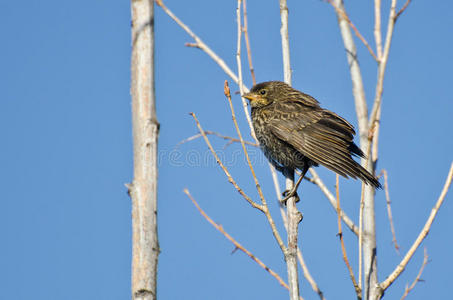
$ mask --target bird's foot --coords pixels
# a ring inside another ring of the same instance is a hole
[[[286,203],[289,198],[294,197],[295,197],[295,201],[296,203],[300,201],[300,199],[297,193],[295,188],[294,188],[290,190],[286,190],[281,194],[285,197],[280,200],[280,201],[282,204],[286,206]]]

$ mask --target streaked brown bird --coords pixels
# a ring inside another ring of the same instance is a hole
[[[294,187],[291,191],[285,191],[283,203],[290,197],[297,195],[296,191],[305,174],[311,166],[316,166],[320,164],[346,178],[359,179],[380,189],[381,185],[376,177],[371,174],[352,158],[352,156],[364,157],[364,153],[360,149],[352,140],[355,133],[353,126],[348,122],[336,114],[320,106],[318,101],[309,95],[301,92],[280,81],[270,81],[257,84],[243,97],[250,100],[252,120],[255,134],[265,155],[274,166],[287,177],[297,169],[301,170],[301,175]]]

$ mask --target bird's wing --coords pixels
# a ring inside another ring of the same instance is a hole
[[[320,108],[316,110],[306,109],[299,107],[295,107],[291,108],[289,102],[279,107],[280,113],[288,115],[284,118],[278,118],[271,120],[268,124],[273,134],[280,139],[288,143],[301,153],[315,162],[325,166],[337,173],[345,177],[351,176],[352,178],[361,177],[360,173],[357,169],[355,161],[351,158],[351,154],[362,156],[364,155],[357,146],[352,143],[354,132],[352,125],[332,112]]]

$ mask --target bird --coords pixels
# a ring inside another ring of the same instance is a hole
[[[286,190],[283,194],[284,198],[280,200],[283,204],[291,197],[295,196],[298,202],[297,188],[310,167],[324,166],[345,178],[359,179],[376,188],[382,188],[377,178],[355,161],[353,157],[365,158],[364,152],[353,142],[355,132],[354,127],[346,120],[333,112],[321,107],[319,102],[313,97],[300,91],[281,81],[268,81],[254,85],[250,91],[241,96],[249,101],[251,108],[251,117],[255,135],[265,155],[272,165],[286,177],[293,176],[295,169],[302,171],[299,179],[291,190]]]

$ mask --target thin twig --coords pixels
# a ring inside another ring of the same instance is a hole
[[[252,58],[251,49],[248,32],[248,26],[247,9],[246,0],[243,0],[243,12],[244,24],[243,28],[244,36],[246,44],[247,54],[249,66],[252,78],[253,85],[257,84],[256,83],[256,80],[255,73],[252,62]]]
[[[362,299],[361,290],[361,289],[358,285],[354,275],[354,273],[348,259],[344,242],[342,229],[340,212],[341,212],[340,206],[339,185],[339,176],[340,175],[336,174],[336,195],[337,205],[338,227],[338,235],[340,239],[342,253],[343,255],[343,259],[346,265],[349,272],[350,277],[354,287],[357,295],[357,299]]]
[[[202,216],[215,228],[220,232],[229,240],[233,243],[236,248],[242,251],[247,255],[261,267],[265,270],[279,282],[284,288],[289,289],[288,285],[286,284],[280,276],[266,265],[258,258],[238,242],[230,235],[224,230],[222,226],[218,224],[210,217],[206,213],[199,205],[195,199],[192,196],[187,188],[183,191],[189,198],[196,207]]]
[[[430,215],[427,220],[423,228],[411,247],[405,256],[400,263],[395,269],[380,285],[383,291],[385,290],[392,284],[405,268],[419,246],[424,239],[428,234],[432,224],[444,200],[449,188],[452,181],[453,175],[453,161],[447,176],[445,184],[437,201],[435,205],[432,209]]]
[[[173,12],[166,7],[162,0],[155,0],[156,4],[162,8],[167,15],[171,18],[187,33],[195,40],[196,44],[189,44],[190,46],[198,48],[202,50],[210,56],[228,75],[232,78],[234,82],[238,83],[238,78],[228,66],[223,59],[222,59],[208,46],[185,24],[177,17],[173,13]]]
[[[240,142],[240,140],[239,139],[228,136],[223,135],[217,132],[211,131],[206,130],[205,133],[207,135],[214,135],[225,140],[227,140],[231,142]],[[180,146],[180,145],[194,140],[203,136],[201,135],[203,134],[199,133],[198,134],[191,136],[179,142],[176,146],[176,147]],[[244,141],[244,143],[251,146],[258,147],[259,145],[255,143],[248,141]]]
[[[388,216],[392,234],[392,240],[394,244],[395,249],[399,255],[399,249],[400,247],[397,242],[396,237],[393,220],[391,208],[391,203],[389,194],[388,181],[388,175],[386,170],[385,169],[380,172],[383,174],[384,180],[384,185],[385,195],[386,199]]]
[[[272,217],[268,208],[266,200],[263,194],[262,190],[255,173],[254,169],[252,165],[244,142],[236,118],[234,108],[232,103],[230,90],[227,81],[225,81],[224,90],[225,95],[227,98],[230,106],[233,122],[235,126],[238,135],[241,142],[242,147],[253,178],[259,195],[262,203],[261,207],[261,211],[265,214],[271,227],[272,232],[277,242],[283,253],[287,252],[287,249],[283,242],[283,241],[277,229],[274,221]]]
[[[187,43],[186,46],[194,47],[198,48],[203,51],[220,66],[221,69],[237,84],[239,84],[239,79],[237,75],[230,69],[223,59],[222,59],[206,44],[185,24],[168,9],[164,4],[162,0],[156,0],[156,4],[161,7],[168,16],[172,19],[190,36],[195,40],[195,43]],[[244,109],[245,116],[250,129],[250,133],[252,137],[256,140],[253,129],[252,123],[247,108],[247,102],[242,97],[241,99]],[[243,86],[244,93],[248,91],[247,87]]]
[[[406,9],[411,2],[411,0],[407,0],[403,6],[397,13],[395,17],[395,22]]]
[[[381,111],[382,111],[381,107],[379,107],[376,118],[376,120],[373,125],[373,128],[371,129],[373,132],[372,150],[371,155],[373,170],[376,167],[378,159],[378,151],[379,139],[380,127]]]
[[[336,210],[337,204],[335,197],[330,191],[313,168],[310,168],[309,170],[312,176],[312,182],[314,182],[320,189],[324,194],[329,201],[332,207]],[[343,221],[353,233],[357,236],[359,235],[359,228],[354,223],[346,214],[342,209],[340,212],[341,217]]]
[[[238,73],[238,84],[241,96],[241,102],[242,102],[243,110],[250,128],[250,133],[252,137],[256,140],[253,129],[250,115],[248,111],[248,101],[242,97],[246,90],[243,84],[242,68],[241,55],[242,27],[241,22],[241,1],[243,0],[238,0],[237,3],[236,15],[237,21],[237,47],[236,58]]]
[[[423,281],[424,280],[420,279],[425,267],[429,261],[428,260],[428,256],[426,248],[424,250],[424,257],[423,262],[416,277],[412,283],[409,287],[406,285],[405,291],[402,297],[401,296],[401,300],[404,300],[407,296],[409,293],[415,286],[419,281]]]
[[[375,123],[378,122],[377,117],[382,101],[383,85],[386,66],[388,59],[392,38],[394,30],[394,26],[396,21],[395,17],[396,13],[395,11],[396,7],[396,0],[392,0],[387,28],[386,38],[383,53],[380,59],[378,67],[378,76],[377,80],[375,98],[372,110],[370,116],[369,121],[369,125],[370,131],[375,125]]]
[[[344,9],[338,6],[331,0],[325,0],[329,3],[329,5],[330,3],[337,13],[337,15],[340,15],[343,19],[347,21],[349,25],[353,30],[356,35],[362,42],[376,61],[378,61],[378,59],[376,55],[371,47],[367,41],[352,22]]]
[[[314,292],[316,292],[321,300],[326,300],[322,292],[317,284],[311,275],[306,264],[302,254],[302,252],[299,247],[297,250],[297,254],[298,260],[302,268],[304,276],[307,280],[312,288]]]
[[[264,213],[265,208],[264,207],[264,206],[259,204],[255,202],[247,195],[245,193],[238,185],[229,172],[218,156],[211,144],[206,134],[194,113],[190,113],[190,114],[194,119],[199,130],[203,137],[211,152],[222,169],[227,177],[229,182],[233,184],[233,185],[239,193],[243,196],[245,200],[251,204],[254,208],[258,209]]]

